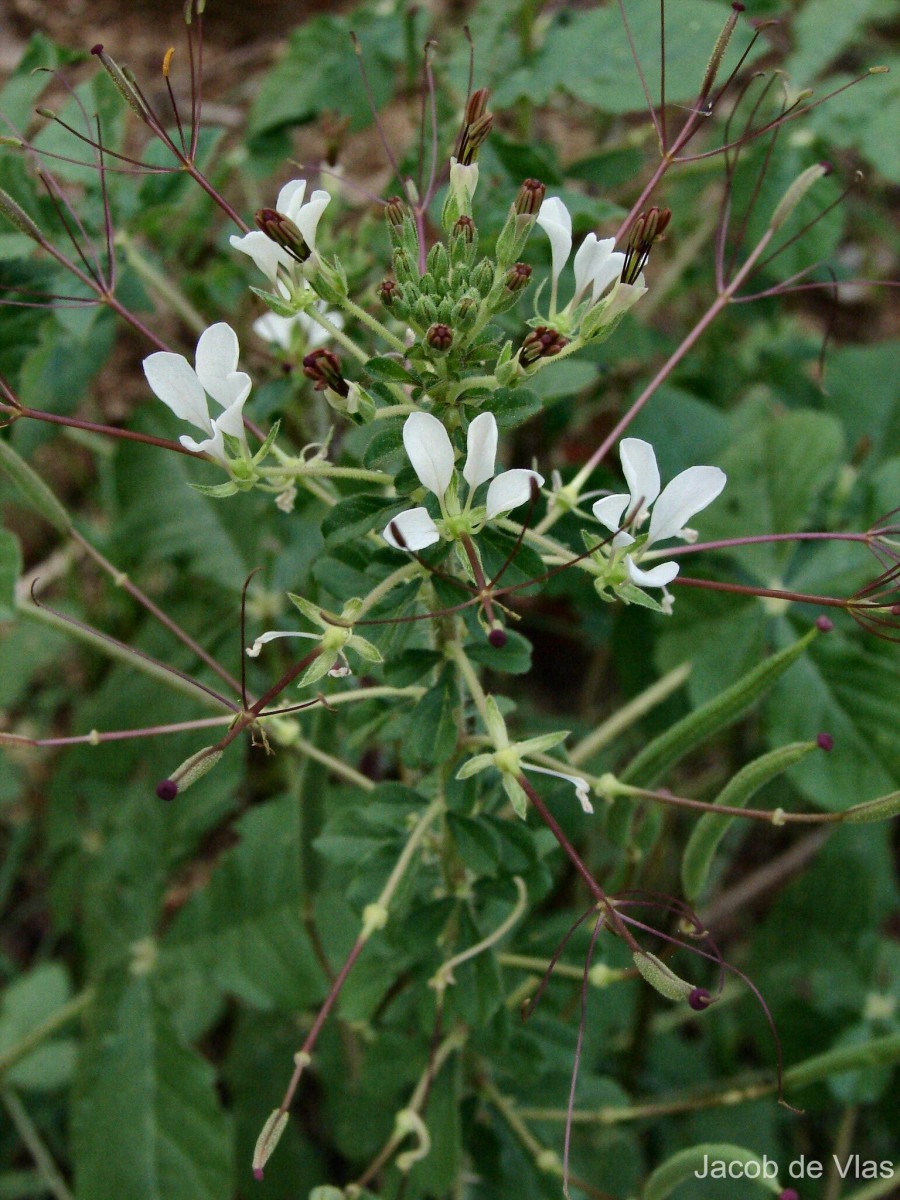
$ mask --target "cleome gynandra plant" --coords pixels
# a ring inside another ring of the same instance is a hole
[[[0,459],[12,523],[0,542],[5,769],[0,900],[18,931],[2,941],[0,1194],[98,1200],[226,1200],[230,1197],[622,1197],[886,1197],[896,1181],[886,1131],[900,1036],[891,994],[900,970],[885,927],[895,898],[886,831],[900,807],[896,712],[900,626],[896,354],[842,346],[841,306],[886,295],[865,279],[878,201],[841,190],[854,161],[823,162],[829,112],[869,91],[840,74],[817,93],[798,90],[782,68],[783,28],[736,3],[479,4],[464,32],[443,12],[385,3],[301,25],[258,93],[244,144],[204,108],[204,3],[188,0],[187,55],[161,47],[162,75],[151,87],[102,44],[79,58],[38,37],[3,91]],[[795,59],[820,76],[879,12],[808,0],[789,27]],[[296,163],[291,131],[344,99],[352,125],[329,115],[325,146]],[[383,152],[384,199],[352,182],[353,138]]]

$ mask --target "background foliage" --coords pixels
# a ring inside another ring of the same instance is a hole
[[[0,784],[0,1096],[0,1200],[53,1195],[81,1200],[273,1200],[360,1178],[428,1064],[435,996],[426,985],[447,952],[475,943],[503,921],[522,877],[530,910],[507,940],[457,970],[443,1027],[464,1026],[469,1038],[434,1080],[426,1115],[432,1148],[405,1181],[390,1167],[369,1184],[384,1196],[558,1196],[559,1177],[542,1169],[541,1147],[558,1150],[578,1028],[579,978],[590,933],[579,931],[530,1023],[517,1016],[530,959],[547,961],[583,898],[547,831],[509,819],[468,780],[448,790],[452,891],[439,843],[428,846],[343,990],[286,1133],[260,1185],[247,1169],[260,1126],[279,1098],[297,1048],[423,805],[411,774],[428,758],[416,732],[432,727],[438,756],[454,750],[450,686],[420,643],[389,632],[380,637],[388,683],[413,689],[408,699],[305,714],[274,756],[240,743],[176,805],[159,805],[153,785],[198,746],[196,733],[44,752],[5,749]],[[574,1126],[572,1171],[603,1194],[647,1197],[648,1173],[685,1147],[732,1142],[785,1164],[802,1154],[826,1163],[825,1178],[799,1184],[804,1200],[871,1200],[889,1190],[836,1177],[830,1155],[889,1160],[898,1143],[896,869],[888,826],[847,826],[825,834],[736,823],[728,829],[697,902],[726,952],[766,996],[782,1040],[793,1115],[772,1100],[772,1037],[753,995],[736,985],[704,1016],[668,1004],[632,975],[590,989],[577,1107],[596,1116]],[[900,495],[900,357],[888,291],[847,283],[837,294],[806,292],[728,308],[629,431],[656,445],[664,479],[698,461],[721,464],[730,479],[723,502],[703,516],[705,539],[812,528],[867,529]],[[219,503],[189,489],[203,471],[183,458],[22,420],[3,437],[46,478],[86,537],[233,672],[239,668],[239,595],[246,573],[261,565],[248,605],[253,629],[280,623],[288,590],[328,597],[352,591],[365,565],[352,546],[356,530],[304,493],[288,515],[256,492]],[[538,176],[571,206],[579,233],[616,224],[653,159],[654,139],[616,6],[480,0],[466,14],[498,123],[480,158],[479,230],[495,236],[523,176]],[[812,610],[717,593],[679,592],[674,618],[601,604],[584,579],[570,572],[521,609],[525,620],[502,654],[474,647],[530,731],[570,727],[577,741],[669,669],[691,663],[686,686],[591,759],[592,771],[620,769],[649,739],[810,627]],[[368,4],[350,17],[326,12],[301,23],[273,64],[220,78],[200,161],[243,213],[296,172],[288,163],[335,146],[338,161],[372,161],[374,138],[347,32],[360,34],[374,95],[412,164],[420,45],[437,28],[440,119],[450,145],[469,66],[457,5],[410,13],[401,5]],[[7,529],[0,537],[0,695],[5,730],[59,736],[208,716],[197,700],[74,638],[27,598],[31,578],[59,609],[204,680],[209,672],[51,527],[0,478]],[[812,207],[823,207],[858,167],[867,181],[762,274],[761,289],[822,258],[844,279],[884,277],[896,249],[888,213],[898,185],[896,7],[881,1],[808,0],[783,8],[763,0],[748,15],[786,17],[759,55],[783,65],[792,86],[828,91],[878,61],[894,67],[786,127],[747,230],[752,240],[792,178],[823,156],[838,167]],[[766,750],[828,730],[835,751],[811,755],[755,797],[759,806],[839,810],[900,787],[897,650],[839,620],[749,713],[677,764],[664,781],[680,794],[713,799],[737,768]],[[281,416],[298,446],[326,432],[307,379],[282,373],[249,326],[261,310],[226,239],[232,230],[187,177],[109,177],[121,262],[120,297],[178,345],[192,346],[197,326],[228,316],[249,349],[255,421]],[[712,297],[712,203],[720,177],[715,160],[670,173],[659,198],[676,214],[643,311],[606,344],[538,377],[541,413],[514,433],[512,459],[570,472],[602,438]],[[0,308],[0,371],[28,405],[171,436],[177,425],[149,395],[138,368],[148,347],[104,309]],[[627,829],[604,817],[587,825],[563,786],[544,795],[597,873],[663,892],[679,891],[679,859],[696,820],[668,813],[646,861],[629,852],[660,830],[657,811]],[[63,66],[112,144],[131,145],[136,131],[108,78],[38,32],[0,93],[0,107],[15,125],[37,128],[32,108],[43,101],[77,122],[75,108],[35,66]],[[764,545],[714,560],[707,573],[748,583],[844,595],[873,574],[861,550]],[[667,91],[672,104],[690,103],[727,7],[709,0],[681,0],[669,10]],[[350,192],[327,230],[358,291],[378,285],[389,254],[381,217]],[[7,283],[69,293],[74,285],[20,233],[0,229],[0,271]],[[50,228],[56,218],[19,156],[1,154],[0,185]],[[656,0],[627,0],[627,11],[655,94]],[[58,175],[81,188],[80,214],[95,232],[102,216],[96,173],[57,162]],[[310,742],[343,759],[376,784],[365,796],[303,752]],[[597,960],[614,970],[631,966],[623,946],[601,940]],[[70,153],[67,135],[50,124],[35,139],[43,150]],[[734,193],[747,195],[765,148],[748,153]],[[368,465],[378,451],[352,429],[343,447]],[[763,1194],[758,1183],[720,1184],[730,1200]],[[153,273],[177,281],[179,307],[173,312]],[[712,1196],[714,1185],[686,1181],[678,1200]],[[826,327],[832,330],[823,383],[816,367]],[[550,254],[533,238],[528,261],[545,268]],[[365,182],[379,191],[389,178],[382,163]],[[157,48],[175,37],[176,4]],[[506,318],[513,337],[525,307]]]

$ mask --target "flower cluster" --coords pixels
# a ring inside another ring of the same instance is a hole
[[[467,434],[467,456],[461,474],[467,486],[465,505],[460,506],[455,466],[455,452],[444,425],[432,415],[423,412],[411,414],[404,424],[403,441],[409,459],[423,487],[437,498],[440,516],[435,520],[424,506],[406,510],[393,519],[384,531],[384,538],[395,548],[416,551],[424,549],[442,539],[454,540],[465,534],[477,533],[486,523],[518,507],[530,498],[534,486],[540,487],[545,480],[535,470],[513,469],[494,476],[498,434],[496,419],[491,412],[481,412],[471,421]],[[490,480],[483,504],[473,504],[478,487]]]

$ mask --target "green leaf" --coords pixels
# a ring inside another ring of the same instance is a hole
[[[422,386],[422,381],[419,376],[409,371],[396,359],[385,357],[375,357],[368,360],[365,364],[365,368],[374,379],[379,380],[417,386]]]
[[[71,522],[64,508],[47,486],[34,471],[3,438],[0,438],[0,468],[11,479],[19,494],[19,499],[49,522],[59,533],[67,533],[71,527]]]
[[[708,1143],[691,1147],[672,1155],[647,1178],[642,1191],[642,1200],[665,1200],[681,1183],[695,1178],[696,1173],[702,1173],[706,1168],[707,1161],[722,1161],[727,1164],[732,1162],[745,1165],[753,1163],[759,1172],[758,1183],[777,1195],[782,1190],[777,1178],[777,1164],[767,1158],[770,1172],[774,1166],[776,1173],[774,1177],[764,1177],[765,1162],[756,1152],[732,1144]]]
[[[358,129],[371,123],[371,112],[360,78],[358,61],[348,47],[350,27],[344,18],[329,16],[315,16],[290,36],[286,53],[274,69],[263,79],[250,115],[249,132],[253,137],[287,125],[299,124],[326,110],[332,110],[350,118],[352,127]],[[402,24],[398,16],[373,17],[357,12],[353,27],[359,35],[365,52],[365,65],[376,108],[380,108],[389,99],[393,74],[392,61],[402,47]]]
[[[384,497],[364,494],[354,496],[340,502],[333,507],[322,521],[322,532],[328,547],[335,547],[362,538],[372,530],[382,531],[393,518],[407,506],[404,502],[387,502]]]
[[[527,64],[498,78],[494,102],[499,106],[509,106],[526,97],[534,104],[544,104],[559,89],[607,113],[623,113],[645,109],[645,100],[617,5],[573,12],[566,5],[538,51]],[[722,28],[728,11],[710,0],[679,0],[677,19],[666,23],[666,88],[668,101],[690,101],[697,96],[711,50]],[[657,0],[630,0],[626,10],[630,26],[638,40],[643,68],[652,96],[659,95],[658,47],[656,38],[659,16]],[[723,81],[749,40],[746,29],[738,28],[723,62],[720,77]],[[651,48],[646,45],[646,31],[653,30]]]
[[[292,1012],[317,999],[322,981],[301,919],[302,901],[299,843],[300,816],[296,800],[289,797],[271,801],[251,811],[238,825],[242,841],[221,859],[208,885],[185,905],[174,922],[161,952],[172,970],[181,960],[205,971],[211,984],[259,1008],[277,1007]]]
[[[829,810],[841,811],[852,803],[884,795],[900,787],[900,745],[895,733],[898,695],[900,691],[900,664],[892,647],[875,641],[864,649],[846,640],[836,630],[818,642],[811,654],[797,665],[790,683],[777,686],[765,710],[768,739],[776,743],[808,737],[824,730],[834,738],[834,748],[829,754],[815,755],[797,766],[793,780],[803,794]]]
[[[521,387],[514,388],[504,387],[495,391],[488,407],[494,415],[500,430],[511,430],[522,424],[542,410],[543,406],[543,399],[529,388]]]
[[[514,630],[506,629],[506,643],[500,648],[493,647],[486,639],[468,643],[465,647],[466,654],[473,660],[494,671],[510,674],[524,674],[529,672],[531,668],[532,647],[530,642]]]
[[[10,1050],[29,1036],[35,1029],[54,1017],[70,998],[70,986],[65,970],[58,964],[48,963],[37,967],[7,986],[0,1004],[0,1063]],[[74,1042],[67,1038],[48,1038],[12,1065],[2,1076],[3,1084],[24,1089],[49,1090],[60,1088],[69,1082],[74,1065],[75,1051]]]
[[[5,530],[0,530],[0,620],[13,620],[16,614],[16,586],[22,570],[21,552],[18,540],[13,534]]]
[[[791,23],[794,50],[784,66],[796,88],[809,86],[821,71],[840,56],[845,47],[858,45],[866,25],[886,15],[884,0],[857,0],[852,4],[847,4],[842,0],[808,0],[797,11]],[[869,98],[870,107],[876,107]]]
[[[180,1041],[162,1008],[156,1003],[147,978],[132,978],[105,988],[93,1014],[91,1033],[82,1054],[73,1112],[73,1135],[76,1167],[75,1200],[119,1200],[128,1195],[146,1200],[226,1200],[234,1193],[230,1123],[220,1107],[213,1070],[200,1056]]]
[[[443,668],[436,685],[428,690],[417,703],[410,716],[408,734],[401,749],[403,760],[407,765],[416,766],[438,764],[446,760],[455,750],[457,737],[456,713],[460,702],[454,667],[448,663]]]

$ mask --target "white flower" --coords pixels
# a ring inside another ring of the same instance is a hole
[[[630,493],[610,495],[595,502],[592,509],[594,516],[610,530],[618,530],[626,513],[632,527],[638,531],[650,514],[650,522],[646,541],[641,548],[638,559],[655,543],[674,537],[689,541],[696,540],[696,533],[686,527],[687,521],[714,501],[725,487],[726,474],[715,466],[694,466],[680,473],[660,492],[661,482],[655,454],[650,444],[638,438],[625,438],[620,445],[620,459]],[[664,607],[671,608],[671,598],[664,588],[678,575],[679,565],[673,561],[659,563],[647,570],[641,570],[630,555],[624,557],[629,580],[639,587],[658,587],[664,589]],[[620,530],[613,539],[613,546],[619,548],[633,544],[635,539],[628,531]]]
[[[223,434],[237,438],[245,454],[249,456],[243,425],[243,407],[252,386],[248,375],[237,370],[239,348],[237,336],[228,324],[219,322],[206,329],[197,343],[194,369],[182,355],[170,352],[157,352],[144,359],[143,369],[151,390],[180,418],[189,422],[208,436],[201,443],[187,435],[180,436],[181,444],[191,451],[208,454],[224,465],[229,465],[224,446]],[[214,420],[209,417],[208,395],[224,410]]]
[[[315,253],[315,244],[318,223],[324,210],[331,198],[327,191],[320,189],[313,192],[309,200],[304,204],[306,180],[298,179],[287,182],[280,190],[276,204],[276,211],[285,216],[296,225],[311,253]],[[284,268],[293,278],[296,259],[261,231],[251,231],[241,236],[232,235],[229,240],[232,246],[251,257],[256,265],[266,276],[271,284],[275,285],[279,268]]]
[[[262,339],[278,346],[286,351],[291,349],[293,331],[298,328],[302,331],[304,344],[307,351],[314,349],[330,340],[330,336],[314,318],[305,310],[288,317],[282,317],[270,311],[253,321],[252,330]],[[322,302],[314,305],[334,325],[339,329],[343,328],[344,320],[342,314],[336,311],[326,309]]]
[[[589,233],[576,253],[573,265],[575,277],[575,292],[567,307],[574,310],[586,291],[591,288],[591,305],[595,304],[614,281],[620,277],[625,260],[624,253],[614,251],[615,239],[598,239],[594,233]],[[572,246],[572,217],[560,197],[548,197],[542,203],[536,220],[550,240],[552,261],[551,272],[552,283],[551,298],[551,312],[555,314],[558,283],[560,275],[570,255]]]
[[[454,450],[446,430],[440,421],[432,415],[419,412],[410,415],[404,425],[403,440],[410,461],[422,485],[438,498],[444,520],[470,513],[474,492],[484,482],[491,480],[486,497],[484,515],[472,513],[472,524],[477,526],[517,507],[530,498],[533,479],[542,486],[544,478],[532,470],[512,469],[494,477],[498,435],[496,420],[491,412],[481,412],[470,424],[467,437],[467,455],[462,475],[469,489],[464,513],[449,512],[450,498],[447,494],[454,474]],[[441,530],[424,507],[418,507],[399,514],[384,531],[383,537],[395,548],[418,551],[437,542],[441,536]],[[394,526],[399,532],[402,543],[393,532]]]
[[[477,162],[469,164],[459,163],[455,157],[450,158],[450,189],[454,193],[460,210],[465,213],[471,212],[473,198],[477,187],[479,176],[479,168]]]

